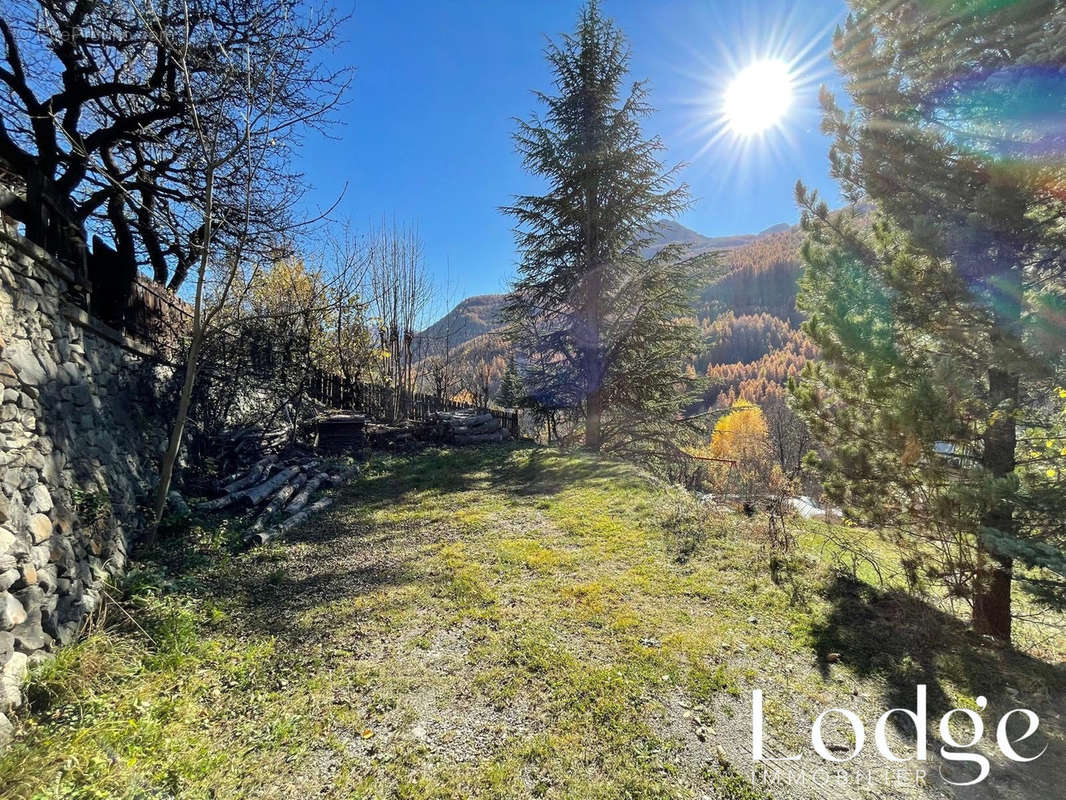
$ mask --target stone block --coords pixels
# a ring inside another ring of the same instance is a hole
[[[44,514],[52,510],[54,504],[48,489],[44,484],[39,484],[33,488],[32,494],[31,510]]]
[[[23,605],[17,597],[9,592],[5,591],[0,596],[0,629],[5,630],[9,630],[25,622],[28,616],[26,610]]]
[[[75,571],[77,560],[73,547],[70,541],[64,536],[56,534],[49,542],[49,554],[48,561],[59,567],[63,573]]]
[[[34,546],[28,553],[29,557],[28,560],[38,569],[42,567],[50,561],[50,547],[48,541],[46,543]]]
[[[6,664],[0,677],[0,706],[11,708],[21,706],[22,698],[21,687],[27,673],[29,661],[25,653],[14,652]]]
[[[58,573],[56,565],[49,564],[35,571],[35,575],[37,584],[45,593],[54,593],[57,587]]]
[[[37,585],[38,581],[38,573],[36,567],[31,563],[28,562],[21,565],[19,572],[19,576],[11,588],[16,591],[24,589],[30,586]]]
[[[25,339],[18,339],[8,344],[0,355],[2,359],[8,363],[14,371],[15,376],[22,385],[33,386],[43,384],[49,377],[41,362],[34,353],[32,343]]]
[[[53,595],[50,603],[43,608],[39,606],[30,610],[25,621],[14,627],[11,631],[14,637],[15,645],[18,650],[25,653],[29,653],[42,649],[51,645],[54,638],[44,631],[42,622],[44,614],[52,612],[58,599]],[[38,587],[29,587],[34,590]]]
[[[39,544],[46,541],[52,536],[53,526],[51,519],[44,514],[38,513],[31,516],[30,520],[29,527],[34,544]]]
[[[13,585],[21,579],[21,572],[16,566],[9,566],[0,573],[0,592],[5,592],[12,588]]]

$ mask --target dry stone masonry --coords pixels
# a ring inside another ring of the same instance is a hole
[[[21,703],[20,685],[29,666],[59,645],[69,642],[99,605],[107,583],[125,567],[127,548],[137,529],[141,509],[153,485],[166,431],[163,400],[175,370],[160,360],[151,348],[128,338],[90,317],[85,310],[85,293],[72,272],[17,235],[0,230],[0,608],[0,743],[11,729],[6,713]]]

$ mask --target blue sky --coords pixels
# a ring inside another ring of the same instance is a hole
[[[572,30],[581,4],[575,0],[542,2],[447,0],[416,2],[360,0],[352,7],[335,60],[356,66],[353,85],[331,138],[309,137],[298,163],[312,185],[307,211],[325,208],[344,192],[335,216],[348,219],[357,230],[384,216],[417,225],[424,241],[428,268],[441,283],[449,282],[453,301],[469,295],[506,290],[517,264],[509,219],[497,210],[516,194],[538,190],[538,180],[524,172],[511,140],[515,119],[539,109],[531,90],[550,90],[552,79],[543,56],[546,37]],[[648,80],[655,114],[645,122],[645,132],[663,137],[666,163],[687,162],[683,177],[691,189],[694,203],[679,221],[706,236],[754,232],[779,222],[798,219],[791,192],[798,177],[835,200],[835,186],[827,174],[827,140],[818,130],[817,88],[823,82],[840,91],[827,54],[832,30],[846,12],[841,1],[784,2],[604,0],[602,9],[620,25],[631,45],[631,77]],[[719,112],[722,95],[732,76],[747,63],[769,56],[790,61],[798,82],[796,98],[778,130],[744,143],[722,133]]]

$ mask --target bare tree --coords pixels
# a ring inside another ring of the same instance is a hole
[[[370,265],[369,250],[365,242],[352,233],[349,225],[344,225],[339,234],[330,238],[328,255],[333,265],[333,284],[328,293],[328,307],[326,315],[327,338],[323,351],[317,354],[319,366],[325,370],[341,375],[349,386],[358,391],[361,383],[372,367],[373,352],[367,320],[367,314],[371,304],[368,282]]]
[[[310,7],[298,0],[10,0],[0,17],[5,66],[0,69],[0,165],[22,182],[22,191],[0,197],[4,212],[24,223],[27,238],[70,260],[82,260],[87,229],[112,242],[116,254],[93,273],[94,296],[125,296],[139,268],[146,268],[158,282],[176,290],[197,270],[210,238],[216,248],[245,249],[251,240],[236,242],[246,232],[261,235],[282,221],[298,190],[286,156],[307,127],[322,124],[347,83],[348,70],[323,70],[316,51],[334,38],[338,18],[329,6]],[[209,183],[214,220],[204,217]]]
[[[393,390],[393,407],[391,412],[394,419],[404,418],[417,383],[415,337],[432,297],[432,286],[425,268],[422,242],[414,228],[393,223],[390,227],[383,225],[371,235],[369,245],[369,269],[373,322],[376,326],[379,350],[378,369],[381,382]]]
[[[307,29],[287,13],[296,9],[250,1],[248,11],[267,13],[240,20],[241,48],[218,49],[214,56],[223,66],[194,78],[193,70],[214,42],[199,39],[195,23],[202,10],[183,4],[184,18],[167,25],[151,6],[137,9],[147,29],[154,32],[155,42],[183,78],[186,119],[186,185],[203,184],[202,202],[190,197],[182,207],[192,249],[182,251],[189,265],[189,253],[196,253],[193,316],[176,413],[160,469],[151,529],[153,535],[162,517],[174,469],[182,443],[205,342],[230,324],[225,310],[234,306],[234,292],[247,292],[267,256],[273,253],[280,233],[287,229],[285,212],[293,200],[292,185],[271,184],[285,172],[285,149],[279,143],[329,111],[333,103],[318,94],[318,74],[303,36]],[[272,216],[263,217],[263,197],[275,199]]]

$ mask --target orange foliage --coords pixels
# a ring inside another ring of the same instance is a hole
[[[790,327],[781,320],[766,314],[736,317],[729,313],[711,325],[718,332],[710,352],[733,356],[735,360],[725,363],[713,363],[705,369],[710,384],[703,397],[709,406],[726,407],[741,398],[757,404],[784,397],[784,386],[789,378],[798,374],[806,362],[817,357],[817,349],[803,333]]]

